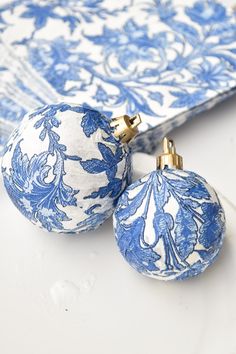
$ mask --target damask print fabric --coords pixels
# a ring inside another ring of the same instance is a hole
[[[1,57],[0,62],[0,143],[2,147],[13,128],[17,126],[26,112],[44,105],[64,101],[88,105],[99,110],[109,117],[127,114],[141,113],[143,121],[140,134],[132,149],[142,151],[152,151],[159,139],[174,127],[180,125],[189,117],[202,110],[208,109],[218,102],[233,94],[236,86],[236,25],[234,13],[223,4],[214,0],[204,1],[188,1],[187,5],[182,1],[156,0],[123,0],[116,2],[105,0],[86,1],[82,0],[59,0],[45,1],[14,0],[6,2],[0,6]]]

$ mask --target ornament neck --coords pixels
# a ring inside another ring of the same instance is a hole
[[[121,116],[116,118],[112,118],[111,125],[114,129],[114,136],[119,139],[123,143],[127,143],[129,142],[137,135],[138,131],[137,127],[141,122],[141,118],[139,114],[136,115],[130,118],[128,115]]]
[[[176,153],[176,149],[175,146],[174,141],[165,137],[163,140],[163,153],[159,156],[157,158],[157,169],[163,169],[167,168],[174,169],[183,169],[183,160],[181,156]]]

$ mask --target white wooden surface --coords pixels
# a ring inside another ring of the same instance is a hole
[[[0,240],[0,354],[19,354],[95,354],[149,354],[161,351],[166,354],[236,354],[236,234],[235,217],[236,194],[235,185],[236,163],[236,121],[235,117],[236,101],[235,97],[208,112],[197,117],[171,134],[175,140],[178,150],[184,157],[185,168],[196,171],[207,179],[219,192],[226,212],[227,220],[227,235],[221,255],[213,267],[201,276],[190,281],[165,283],[146,278],[138,274],[128,266],[118,252],[113,235],[111,219],[98,230],[77,237],[60,236],[43,232],[24,219],[10,202],[1,183],[0,188],[0,221],[1,225]],[[134,157],[136,176],[149,172],[155,167],[155,157],[139,154]]]

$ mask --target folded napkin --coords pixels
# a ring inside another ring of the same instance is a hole
[[[41,1],[18,0],[6,2],[0,6],[0,30],[1,34],[0,49],[0,143],[2,147],[13,128],[17,126],[26,112],[42,105],[64,101],[90,105],[113,117],[126,113],[131,115],[139,112],[143,120],[140,134],[133,144],[133,150],[151,152],[162,137],[172,129],[186,121],[191,115],[210,108],[218,102],[233,94],[236,88],[236,23],[233,11],[222,3],[211,0],[207,1],[185,1],[153,0],[122,0],[115,2],[104,0],[63,0]]]

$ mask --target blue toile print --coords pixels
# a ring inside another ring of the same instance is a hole
[[[224,213],[216,194],[203,178],[193,172],[167,169],[155,171],[131,184],[119,199],[114,215],[115,234],[118,246],[122,254],[129,264],[142,274],[162,280],[185,279],[202,273],[215,259],[221,247],[225,228]]]
[[[2,165],[2,171],[7,192],[15,205],[29,220],[47,230],[62,233],[77,233],[96,228],[108,218],[112,213],[118,197],[130,181],[131,174],[130,163],[130,151],[127,144],[122,144],[113,134],[115,128],[111,128],[109,120],[99,112],[88,107],[63,103],[45,106],[27,115],[18,130],[14,132],[5,149]]]

